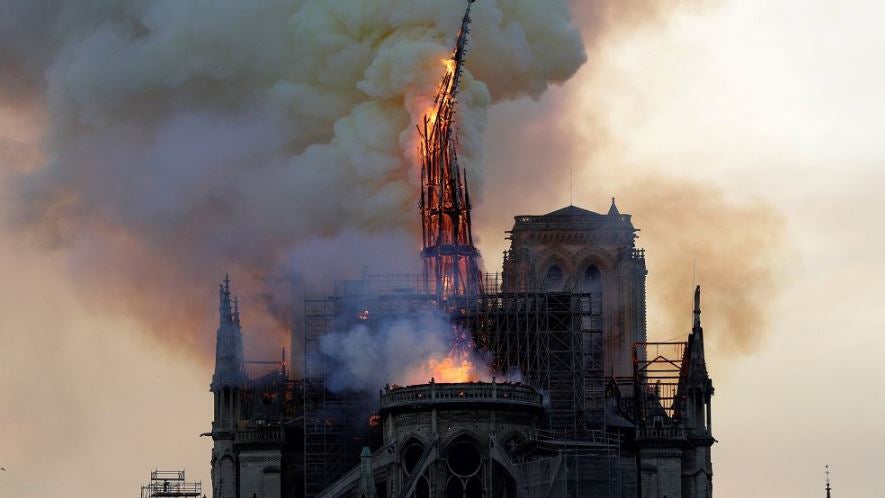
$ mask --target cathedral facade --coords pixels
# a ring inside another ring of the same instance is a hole
[[[636,247],[637,230],[613,202],[606,214],[570,206],[541,216],[516,216],[501,278],[486,276],[481,293],[451,299],[442,311],[459,330],[468,330],[503,380],[519,373],[520,382],[453,383],[384,388],[380,393],[332,393],[324,382],[329,370],[311,352],[312,341],[357,319],[371,328],[425,306],[441,307],[434,294],[419,286],[388,291],[373,275],[338,287],[351,290],[307,304],[304,328],[306,376],[293,381],[284,368],[253,380],[244,373],[239,315],[226,282],[221,288],[216,371],[211,386],[215,401],[212,464],[213,498],[337,497],[567,497],[712,498],[712,384],[706,367],[699,287],[695,295],[694,324],[682,342],[649,343],[646,329],[645,252]]]

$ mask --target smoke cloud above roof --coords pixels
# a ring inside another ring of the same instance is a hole
[[[208,306],[214,283],[226,269],[244,293],[244,327],[285,340],[285,326],[293,284],[326,284],[369,265],[373,271],[408,271],[417,268],[417,173],[415,128],[435,92],[467,3],[460,1],[416,0],[329,1],[311,0],[137,1],[37,2],[11,1],[0,23],[3,69],[0,103],[27,108],[45,122],[41,162],[19,160],[8,177],[12,219],[40,244],[64,249],[86,296],[153,321],[158,332],[208,352],[213,328]],[[497,101],[541,95],[550,85],[568,80],[586,60],[585,49],[565,1],[486,0],[473,5],[474,30],[460,102],[459,126],[463,159],[477,187],[481,187],[481,145],[488,107]]]

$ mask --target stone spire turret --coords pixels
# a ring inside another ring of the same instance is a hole
[[[239,304],[239,300],[237,296],[234,296],[233,301],[232,323],[238,328],[240,327],[240,319]]]
[[[681,496],[688,498],[707,498],[712,495],[712,479],[713,473],[711,455],[711,447],[716,442],[713,436],[712,421],[712,398],[714,390],[706,365],[703,329],[701,325],[701,287],[697,286],[694,293],[693,324],[685,349],[677,392],[678,408],[678,417],[688,437],[688,447],[683,450],[690,465],[683,467],[683,490],[689,491]]]
[[[616,199],[617,198],[613,197],[612,198],[611,206],[608,212],[609,217],[610,216],[620,216],[620,213],[616,205]]]
[[[686,379],[691,386],[712,394],[712,386],[706,366],[704,340],[703,329],[701,325],[701,287],[697,286],[695,290],[693,316],[694,314],[692,331],[689,337],[685,359]]]
[[[360,475],[360,494],[361,498],[376,498],[376,493],[374,475],[373,471],[372,454],[368,447],[364,447],[361,454]]]
[[[231,305],[230,282],[229,276],[226,272],[223,282],[219,286],[219,321],[220,325],[229,324],[232,322],[232,310]]]
[[[709,436],[711,432],[711,401],[714,391],[713,385],[706,366],[703,329],[701,325],[701,289],[698,285],[695,290],[693,315],[694,315],[692,331],[688,338],[684,355],[678,390],[685,404],[682,411],[683,423],[697,436]]]
[[[211,435],[213,440],[212,465],[213,498],[237,498],[239,485],[237,454],[234,447],[234,439],[241,413],[241,390],[246,379],[243,356],[243,342],[239,316],[239,304],[236,298],[232,299],[230,278],[227,274],[219,288],[219,321],[216,338],[216,353],[215,368],[210,386],[214,400],[214,415]]]
[[[212,389],[240,384],[244,376],[243,359],[243,343],[239,320],[239,312],[238,301],[234,300],[232,304],[229,276],[226,274],[223,282],[219,287],[219,324],[216,337],[216,356],[215,369],[212,379]]]

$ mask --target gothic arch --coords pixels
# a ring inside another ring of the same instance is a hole
[[[614,295],[618,292],[618,281],[617,266],[615,258],[603,251],[592,248],[588,248],[581,251],[576,258],[578,262],[577,269],[579,279],[583,280],[584,276],[588,269],[594,266],[600,271],[602,279],[602,286],[605,294]]]
[[[588,247],[583,249],[575,255],[575,259],[578,263],[577,268],[582,274],[589,266],[596,266],[604,274],[615,272],[617,264],[616,258],[607,252],[595,247]]]
[[[418,433],[412,432],[401,438],[399,444],[397,448],[397,452],[401,453],[405,446],[412,441],[416,441],[425,446],[429,444],[427,440]]]
[[[462,428],[459,430],[455,431],[451,434],[447,436],[441,444],[443,456],[447,454],[447,449],[451,444],[457,440],[466,438],[472,440],[482,451],[484,448],[484,444],[482,444],[480,437],[473,432],[467,429]]]
[[[479,458],[483,461],[487,459],[488,448],[477,435],[466,429],[462,429],[451,434],[442,445],[441,456],[447,460],[455,446],[461,443],[465,443],[472,444],[477,450],[479,454]]]
[[[421,438],[416,435],[410,435],[403,440],[398,452],[400,462],[403,470],[407,476],[411,474],[414,469],[418,464],[427,446],[426,442]]]
[[[548,248],[538,253],[535,259],[538,263],[536,266],[539,276],[543,276],[547,269],[554,264],[560,266],[566,275],[574,274],[575,269],[573,264],[574,256],[561,248]]]
[[[602,295],[604,291],[604,285],[602,271],[595,265],[590,264],[578,275],[581,282],[581,291],[585,293],[597,294]]]
[[[486,484],[488,474],[487,463],[487,447],[481,443],[481,439],[466,430],[457,432],[447,439],[442,453],[445,461],[446,476],[444,483],[445,494],[446,498],[484,498],[488,492]]]
[[[562,290],[575,277],[575,268],[567,254],[558,250],[548,249],[540,254],[538,259],[541,263],[536,266],[538,272],[537,277],[538,284],[544,289],[548,289],[547,277],[551,269],[558,267],[562,274],[561,284],[556,284],[553,286],[559,288],[551,288],[548,290]]]

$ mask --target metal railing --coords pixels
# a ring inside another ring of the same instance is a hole
[[[537,430],[532,433],[532,436],[535,440],[545,442],[553,442],[563,444],[579,444],[600,446],[610,448],[620,448],[622,443],[622,439],[621,435],[612,432],[597,430],[589,430],[572,433],[566,433],[557,431]]]
[[[638,428],[638,437],[641,439],[682,439],[688,437],[685,429],[681,427],[669,427],[665,428]]]
[[[392,389],[382,394],[381,399],[381,409],[387,409],[399,406],[410,406],[418,404],[435,404],[477,402],[488,402],[523,405],[538,408],[543,408],[543,399],[541,394],[529,386],[518,384],[494,383],[472,383],[470,384],[431,384]]]
[[[240,430],[235,432],[235,441],[238,443],[261,442],[283,442],[284,438],[284,433],[282,429],[277,427],[270,427],[266,428],[261,428]]]
[[[151,479],[149,483],[141,487],[141,498],[189,498],[202,496],[202,487],[200,482],[186,482],[185,471],[162,471],[156,470],[151,472]]]

